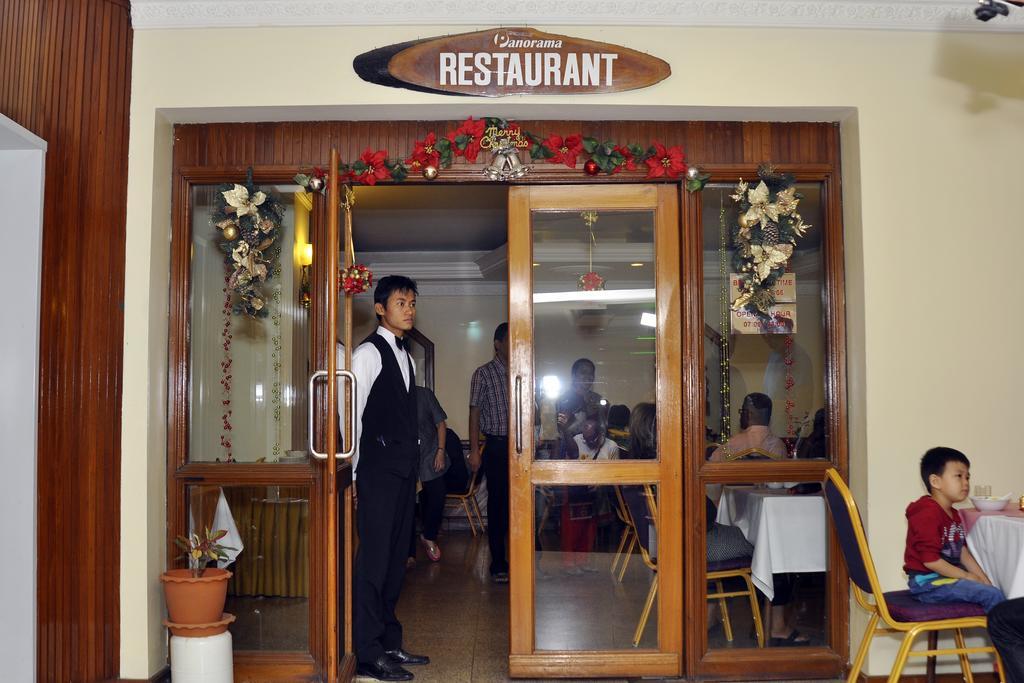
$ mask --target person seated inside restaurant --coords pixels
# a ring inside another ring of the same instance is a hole
[[[708,458],[713,462],[731,461],[736,455],[753,448],[782,457],[788,455],[785,443],[771,431],[772,401],[766,394],[754,392],[745,397],[740,409],[740,432],[734,435],[724,444],[715,449]],[[795,627],[790,606],[794,598],[797,576],[787,573],[773,575],[775,594],[772,600],[769,618],[769,646],[808,646],[811,642]],[[707,494],[713,505],[717,503],[721,495],[721,485],[708,485]],[[744,457],[756,458],[768,456],[753,454]]]
[[[959,513],[953,506],[967,498],[970,487],[970,462],[963,453],[953,448],[937,447],[928,450],[921,459],[920,474],[928,494],[911,503],[905,510],[908,524],[904,564],[910,591],[917,600],[926,603],[968,602],[980,605],[987,612],[1005,600],[1003,593],[993,585],[966,545],[965,527]]]
[[[785,443],[771,431],[770,424],[772,413],[772,400],[764,393],[750,393],[744,399],[739,412],[741,431],[733,436],[724,444],[715,449],[708,459],[712,462],[728,461],[738,454],[754,448],[783,457],[787,455]]]
[[[628,407],[624,405],[619,404],[610,406],[608,413],[608,421],[607,436],[617,444],[622,451],[626,451],[629,446],[629,431],[628,427],[630,419],[630,411]]]
[[[1007,683],[1024,683],[1024,597],[1004,601],[995,607],[987,615],[989,635],[1001,658]]]
[[[596,419],[586,419],[582,426],[581,433],[575,435],[568,444],[568,459],[591,460],[610,460],[619,458],[619,447],[615,442],[607,438],[605,432]]]
[[[827,444],[826,421],[827,415],[824,408],[820,408],[814,414],[811,433],[804,437],[799,438],[796,447],[796,459],[809,459],[814,458],[829,459]]]

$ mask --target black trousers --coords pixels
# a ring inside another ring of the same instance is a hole
[[[359,663],[372,663],[385,652],[402,647],[402,627],[395,614],[405,574],[406,553],[413,522],[416,476],[402,477],[390,472],[359,468],[355,482],[358,499],[356,521],[359,537],[359,545],[355,560],[354,575],[353,636],[355,653]]]
[[[509,529],[509,478],[508,437],[487,435],[482,460],[482,464],[487,482],[487,490],[488,538],[491,557],[490,573],[508,572],[509,566],[506,555],[506,539]]]
[[[1002,603],[991,609],[988,614],[988,630],[992,641],[999,653],[1004,666],[1007,683],[1024,683],[1024,598],[1016,598]]]
[[[428,540],[436,542],[443,517],[444,507],[447,490],[444,476],[425,482],[421,482],[422,487],[419,493],[419,499],[418,508],[421,519],[422,531],[423,536]],[[415,558],[417,554],[415,524],[411,528],[408,556]]]

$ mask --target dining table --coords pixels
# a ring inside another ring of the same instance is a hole
[[[1015,598],[1024,597],[1024,514],[1016,510],[1009,510],[1002,513],[974,514],[966,510],[960,510],[961,516],[964,520],[967,531],[967,544],[972,554],[995,586],[1001,589],[1007,598]]]
[[[751,565],[752,581],[770,601],[775,597],[773,574],[804,572],[825,572],[827,568],[827,524],[825,504],[822,493],[796,494],[787,489],[762,488],[754,486],[726,486],[722,488],[716,520],[719,523],[738,527],[754,548]]]

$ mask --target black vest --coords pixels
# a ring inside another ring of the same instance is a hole
[[[404,477],[417,476],[419,457],[415,380],[410,360],[410,385],[407,389],[394,352],[389,343],[375,331],[363,342],[374,344],[380,355],[382,368],[371,388],[362,413],[359,462],[356,469],[360,474],[372,471],[384,471]]]

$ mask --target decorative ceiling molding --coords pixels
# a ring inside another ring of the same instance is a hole
[[[496,0],[448,0],[439,4],[417,0],[379,0],[375,2],[356,2],[352,0],[131,0],[133,29],[282,27],[287,26],[383,26],[395,25],[440,26],[542,25],[547,26],[625,26],[857,29],[934,31],[1024,32],[1024,10],[1011,11],[1009,15],[983,24],[972,15],[975,3],[970,0],[894,0],[887,2],[868,0],[582,0],[554,3],[547,0],[521,0],[514,4]]]

